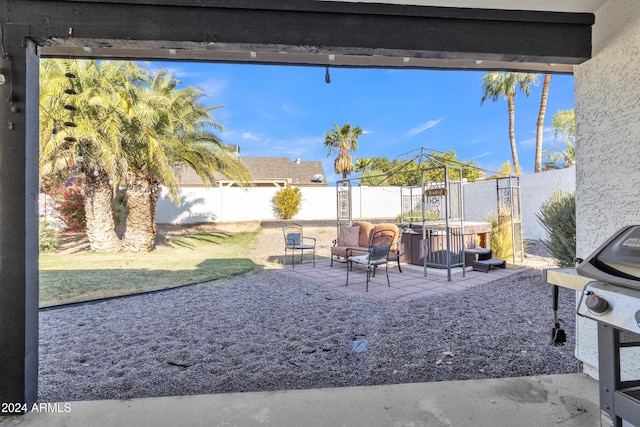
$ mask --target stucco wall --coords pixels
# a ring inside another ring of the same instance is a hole
[[[596,22],[593,29],[593,58],[575,68],[575,85],[577,140],[576,195],[577,210],[577,255],[585,258],[618,229],[628,224],[640,224],[640,92],[638,85],[640,81],[640,0],[608,0],[596,14]],[[597,367],[596,323],[579,317],[576,325],[578,329],[576,355],[587,364]],[[622,363],[638,377],[640,373],[640,354],[636,352],[624,352]]]
[[[593,58],[575,69],[575,84],[577,140],[577,165],[576,170],[578,255],[585,257],[607,238],[624,225],[640,223],[640,96],[638,90],[640,79],[640,0],[610,0],[597,12],[594,30],[594,48],[598,49]],[[627,25],[623,28],[618,27],[621,22]],[[610,33],[615,30],[620,30],[616,35]]]

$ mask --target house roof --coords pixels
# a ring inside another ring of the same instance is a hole
[[[289,184],[300,186],[326,186],[326,179],[322,163],[319,161],[301,161],[297,159],[293,161],[285,157],[241,157],[239,160],[247,169],[256,185],[269,185],[282,186]],[[192,169],[188,168],[183,171],[181,175],[180,185],[186,187],[203,186],[202,180],[195,173]],[[215,176],[216,183],[224,184],[233,182],[220,173],[216,173]],[[318,182],[317,178],[320,174],[322,177]]]

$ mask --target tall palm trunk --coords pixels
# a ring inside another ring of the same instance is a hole
[[[550,74],[545,74],[542,90],[541,100],[539,113],[537,122],[536,145],[534,167],[534,172],[541,172],[542,168],[541,162],[542,156],[542,144],[544,125],[544,121],[548,97],[549,87],[552,75]]]
[[[514,123],[515,125],[515,107],[514,96],[509,96],[507,99],[508,103],[509,123],[509,136],[511,147],[512,156],[513,160],[514,170],[517,175],[521,174],[521,170],[518,158]]]
[[[112,212],[111,202],[112,198],[112,190],[109,181],[109,177],[106,172],[100,171],[97,174],[91,173],[84,173],[84,187],[87,236],[89,240],[91,250],[98,252],[118,252],[122,250],[122,244],[115,231],[115,224]]]
[[[126,221],[126,229],[123,240],[123,245],[126,250],[133,252],[148,252],[153,250],[157,230],[156,225],[156,210],[158,194],[157,189],[158,186],[144,177],[134,176],[130,178],[127,189],[127,199],[128,213]]]

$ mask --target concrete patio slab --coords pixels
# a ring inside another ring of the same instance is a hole
[[[52,405],[50,411],[32,412],[23,416],[0,419],[1,427],[20,427],[183,426],[240,426],[317,427],[332,426],[366,427],[379,426],[451,426],[534,427],[538,426],[587,427],[600,426],[597,382],[583,374],[568,374],[530,377],[341,388],[151,398],[127,400],[114,400],[59,403],[60,412],[51,412],[57,407]]]

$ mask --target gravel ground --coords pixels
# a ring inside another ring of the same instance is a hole
[[[582,366],[573,356],[575,328],[574,292],[561,289],[560,313],[568,338],[565,346],[550,345],[550,332],[553,325],[550,287],[542,282],[541,272],[529,269],[507,280],[500,280],[468,290],[406,302],[385,301],[364,296],[350,297],[315,284],[297,282],[281,272],[268,270],[222,283],[212,283],[94,304],[44,311],[40,315],[40,356],[39,401],[60,401],[137,398],[141,397],[387,384],[580,372]],[[351,352],[356,339],[367,341],[363,352]]]

